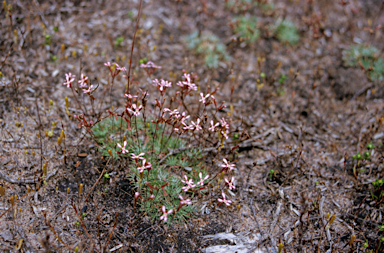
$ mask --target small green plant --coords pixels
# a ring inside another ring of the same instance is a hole
[[[350,49],[343,51],[343,57],[344,65],[348,67],[362,67],[367,73],[369,79],[373,81],[384,81],[384,58],[379,57],[380,51],[376,48],[372,46],[366,46],[359,44],[361,45],[352,46]]]
[[[275,175],[275,170],[271,169],[270,168],[268,177],[270,181],[272,181]]]
[[[226,61],[230,59],[230,57],[226,51],[226,47],[220,40],[217,36],[211,33],[207,32],[202,32],[200,36],[198,31],[196,31],[191,34],[185,37],[184,39],[187,44],[188,48],[194,50],[198,54],[205,56],[205,64],[210,68],[217,68],[220,61]]]
[[[283,74],[284,75],[281,75],[278,81],[280,85],[283,85],[285,81],[288,77],[287,76]]]
[[[147,57],[143,57],[145,58],[141,58],[139,61],[139,64],[146,64],[148,61]]]
[[[118,159],[120,157],[117,153],[117,138],[119,134],[119,130],[127,128],[127,123],[122,119],[117,119],[114,117],[109,117],[105,119],[94,125],[92,129],[92,134],[95,140],[100,144],[99,149],[102,155],[106,157],[110,157],[110,153],[114,159]],[[130,145],[132,141],[130,138]],[[121,133],[124,135],[126,132]]]
[[[274,32],[277,38],[281,43],[293,45],[297,44],[300,40],[300,36],[297,28],[295,24],[289,21],[285,20],[278,22]]]
[[[374,188],[373,192],[371,192],[372,198],[375,200],[376,204],[380,203],[382,200],[384,196],[384,177],[380,179],[376,179],[372,184]]]
[[[242,15],[244,16],[240,16],[233,18],[232,22],[234,25],[234,31],[237,37],[238,37],[248,43],[254,43],[260,36],[260,32],[258,28],[257,22],[257,18],[253,16],[250,17]]]
[[[47,45],[51,45],[52,41],[52,35],[46,34],[45,33],[44,39],[45,37],[45,41],[44,44]]]
[[[123,41],[124,41],[124,37],[122,36],[120,36],[116,38],[114,42],[114,46],[116,47],[120,47]]]

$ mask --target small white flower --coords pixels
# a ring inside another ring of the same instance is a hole
[[[167,215],[171,214],[173,211],[173,209],[171,209],[168,211],[166,211],[166,208],[163,204],[162,208],[162,212],[163,214],[160,218],[161,221],[162,219],[165,223],[167,220]]]

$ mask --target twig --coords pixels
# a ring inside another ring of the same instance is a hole
[[[130,91],[131,74],[131,70],[133,54],[135,40],[138,28],[138,25],[140,20],[142,5],[142,0],[140,0],[139,8],[138,13],[135,30],[132,42],[132,44],[130,56],[129,69],[128,68],[127,83],[128,85],[126,93],[129,93]]]
[[[257,219],[257,217],[253,208],[252,201],[253,203],[253,199],[251,197],[250,202],[250,207],[254,217],[258,226],[258,228],[263,239],[264,237],[263,231],[262,231]],[[268,247],[269,246],[266,246],[268,253],[270,253]]]
[[[42,123],[41,125],[41,120],[39,112],[38,102],[36,101],[38,100],[36,97],[35,101],[36,103],[36,107],[38,119],[39,126],[38,124],[40,146],[40,162],[41,170],[43,167],[43,149],[42,138],[41,127]]]
[[[323,209],[325,198],[325,196],[323,196],[320,201],[319,205],[320,217],[322,218],[324,225],[327,225],[328,222],[324,219],[324,213]],[[330,233],[329,228],[326,228],[327,239],[331,242],[331,237]]]
[[[13,179],[4,174],[5,173],[0,172],[0,179],[2,179],[10,183],[17,184],[36,184],[38,181],[39,180],[35,178],[33,179]],[[46,181],[51,177],[55,175],[57,173],[58,169],[56,169],[47,175],[47,176],[44,180]]]
[[[354,100],[361,95],[366,91],[372,87],[373,85],[373,83],[370,83],[368,84],[355,93],[351,100],[352,101]]]
[[[104,174],[105,171],[107,166],[108,165],[111,158],[109,158],[98,179],[93,186],[89,192],[85,200],[85,202],[87,202],[90,195],[93,190]]]
[[[113,228],[110,234],[109,235],[108,241],[107,242],[105,246],[104,247],[104,252],[106,252],[107,247],[109,244],[111,238],[116,227],[118,217],[119,213],[117,211],[116,216]]]
[[[276,226],[279,216],[281,209],[282,204],[282,200],[279,200],[278,202],[276,211],[274,215],[274,218],[270,227],[267,237],[270,237],[275,226]]]

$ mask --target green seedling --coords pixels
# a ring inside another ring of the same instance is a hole
[[[107,173],[106,173],[103,175],[104,179],[110,179],[110,175]]]
[[[139,60],[139,64],[146,64],[148,61],[147,57],[145,57]]]
[[[384,196],[384,177],[380,179],[376,179],[372,184],[374,188],[373,192],[371,192],[371,195],[374,200],[375,198],[376,204],[382,201],[382,197]],[[384,229],[384,227],[382,226],[380,227]]]
[[[200,36],[198,30],[188,36],[184,37],[184,41],[186,42],[189,49],[194,50],[196,54],[203,55],[205,56],[205,64],[210,68],[217,68],[220,61],[226,61],[230,59],[230,57],[226,51],[226,47],[220,40],[217,36],[211,33],[207,32],[202,32]]]
[[[117,47],[121,46],[122,42],[124,41],[124,37],[122,36],[120,36],[116,38],[114,42],[114,46]]]
[[[297,44],[300,40],[300,36],[297,28],[295,24],[289,21],[283,20],[285,21],[280,21],[276,27],[274,32],[277,38],[281,43],[293,45]]]
[[[269,171],[269,178],[271,182],[272,180],[275,175],[275,170],[271,169]]]
[[[375,148],[375,146],[371,143],[373,142],[367,144],[367,149],[370,150]]]
[[[359,67],[363,68],[366,72],[368,77],[371,81],[384,81],[384,58],[380,57],[380,51],[376,48],[372,46],[357,45],[353,46],[348,50],[343,51],[343,57],[344,65],[348,67]]]
[[[234,24],[234,31],[237,37],[243,40],[248,44],[253,43],[257,40],[258,40],[260,36],[260,32],[258,28],[257,22],[257,18],[253,16],[250,17],[242,15],[244,16],[239,16],[232,19],[232,23]]]
[[[45,40],[44,44],[47,45],[51,45],[52,41],[52,35],[47,34],[44,36]]]
[[[351,157],[354,159],[357,160],[362,160],[363,158],[363,157],[359,152]]]
[[[135,16],[133,11],[131,10],[129,11],[128,11],[127,15],[128,13],[128,18],[132,20],[133,21],[134,20],[134,16]]]
[[[285,81],[288,77],[287,76],[283,74],[283,76],[282,74],[278,81],[280,85],[284,84]]]

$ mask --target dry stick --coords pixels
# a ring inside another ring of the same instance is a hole
[[[47,215],[45,211],[44,213],[44,217],[47,224],[50,228],[50,229],[54,234],[55,236],[58,240],[60,242],[69,250],[71,251],[72,249],[63,241],[61,239],[57,233],[56,232],[54,228],[50,222],[47,218],[46,215]]]
[[[320,216],[323,221],[324,225],[326,226],[328,222],[324,219],[324,213],[323,209],[324,203],[326,197],[324,196],[323,196],[320,201],[319,206]],[[331,241],[331,237],[329,229],[326,229],[326,232],[328,240]]]
[[[119,214],[117,211],[116,216],[113,228],[110,234],[107,242],[104,248],[104,252],[105,252],[108,245],[115,229],[116,228],[117,220]]]
[[[81,224],[88,237],[90,241],[92,241],[92,237],[89,235],[88,231],[85,226],[80,216],[79,215],[75,205],[72,202],[72,206],[75,212],[77,217]],[[92,250],[94,246],[93,244],[92,244],[91,245]]]
[[[104,174],[105,171],[107,166],[108,165],[111,158],[109,158],[98,179],[93,186],[89,192],[85,200],[87,203],[88,201],[88,199],[90,195],[93,190]]]
[[[17,184],[34,184],[38,183],[38,179],[34,178],[35,179],[23,179],[25,180],[19,179],[13,179],[4,174],[0,172],[0,179],[2,179],[10,183]],[[51,177],[55,175],[58,170],[59,169],[57,169],[50,173],[49,173],[45,179],[46,182],[50,177]]]
[[[130,85],[131,75],[130,77],[132,61],[133,56],[134,44],[138,28],[138,26],[141,14],[142,4],[142,0],[140,0],[138,15],[135,28],[134,37],[133,37],[131,50],[129,66],[127,78],[127,88],[126,93],[129,93],[130,91]]]
[[[253,208],[252,201],[253,203],[253,199],[251,197],[250,202],[250,207],[254,217],[258,226],[260,233],[263,239],[264,237],[263,231],[262,231],[257,219],[257,217]],[[268,253],[270,253],[269,250],[268,246],[266,246]]]
[[[276,212],[275,212],[273,221],[270,227],[270,229],[267,235],[267,239],[269,237],[271,241],[272,245],[273,248],[274,243],[273,243],[274,241],[271,235],[273,230],[277,223],[281,209],[282,204],[283,200],[279,200],[277,206]]]
[[[16,206],[18,202],[19,202],[30,193],[28,192],[25,194],[14,203],[14,205],[11,205],[5,212],[0,215],[0,218],[2,218],[6,213],[12,209],[15,204]],[[31,192],[36,192],[36,190],[32,190]]]
[[[38,118],[39,127],[38,125],[39,131],[40,148],[40,162],[41,168],[40,166],[41,170],[43,167],[43,150],[42,143],[41,126],[41,120],[39,112],[38,102],[37,101],[37,96],[35,99],[37,112]]]

